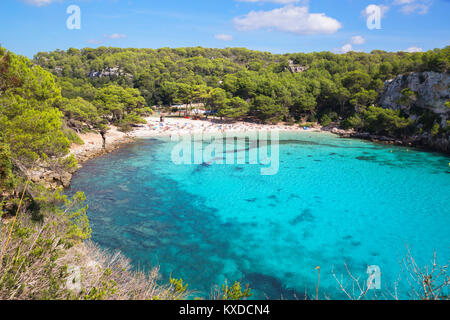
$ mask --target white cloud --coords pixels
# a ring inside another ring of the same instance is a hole
[[[414,4],[410,5],[407,5],[402,7],[401,10],[404,14],[411,14],[416,12],[419,14],[427,14],[429,10],[429,5],[421,4]]]
[[[38,6],[38,7],[48,5],[55,2],[60,2],[60,0],[25,0],[25,2],[31,5]]]
[[[376,10],[380,10],[381,16],[382,19],[389,10],[389,7],[385,5],[377,5],[371,4],[367,6],[361,13],[364,17],[367,17],[373,14]]]
[[[273,29],[279,31],[294,33],[300,35],[323,34],[332,34],[338,31],[342,26],[340,22],[327,16],[323,13],[309,13],[309,9],[307,6],[301,7],[289,5],[285,7],[280,8],[269,11],[252,11],[243,17],[235,18],[233,21],[234,25],[238,30],[245,31],[264,29]]]
[[[430,8],[432,4],[431,0],[394,0],[393,5],[397,6],[401,6],[400,11],[405,14],[411,14],[413,13],[424,14],[428,13],[429,9]]]
[[[232,35],[224,34],[216,34],[215,37],[215,39],[225,41],[231,41],[233,40],[233,36]]]
[[[123,39],[128,37],[124,34],[121,34],[116,33],[109,35],[105,34],[104,37],[110,39]]]
[[[419,52],[423,52],[423,49],[419,47],[412,46],[405,50],[405,52],[414,53]]]
[[[350,44],[357,45],[361,45],[365,43],[367,41],[361,36],[355,36],[351,38],[350,43]]]
[[[353,51],[353,46],[350,44],[345,44],[345,45],[341,47],[341,48],[337,50],[337,52],[342,53],[346,53],[352,51]]]
[[[362,36],[356,35],[358,36],[353,36],[348,43],[339,48],[335,49],[334,48],[334,52],[339,53],[344,53],[344,54],[351,51],[358,51],[354,49],[353,45],[360,45],[365,44],[366,40]]]
[[[89,39],[87,42],[87,43],[92,44],[101,44],[104,42],[101,40]]]
[[[393,0],[390,5],[400,7],[400,12],[407,14],[417,13],[420,14],[427,14],[432,4],[432,0]],[[381,9],[381,17],[382,19],[390,8],[390,7],[386,5],[378,5],[370,4],[361,12],[363,16],[367,17],[376,9]]]
[[[104,35],[103,39],[99,40],[95,39],[91,39],[87,40],[87,43],[92,44],[100,44],[104,43],[106,39],[116,40],[117,39],[123,39],[127,38],[127,35],[123,34],[115,33],[111,34],[104,34]]]

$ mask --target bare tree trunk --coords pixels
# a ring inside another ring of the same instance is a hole
[[[100,133],[102,137],[103,142],[102,147],[104,149],[106,149],[106,132],[105,130],[101,130]]]

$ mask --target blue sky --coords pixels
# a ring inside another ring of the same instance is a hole
[[[450,44],[450,0],[253,0],[23,0],[1,0],[0,5],[0,44],[10,50],[31,57],[37,52],[61,49],[105,46],[149,48],[199,46],[216,48],[233,47],[244,47],[276,53],[324,51],[345,52],[350,50],[370,52],[375,49],[391,51],[417,51],[443,47]],[[381,29],[370,30],[367,26],[366,8],[370,5],[377,5],[382,14]],[[70,5],[77,5],[81,11],[81,30],[69,30],[65,24],[70,15],[65,12]]]

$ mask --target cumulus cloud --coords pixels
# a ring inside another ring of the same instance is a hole
[[[23,0],[27,3],[31,5],[38,6],[38,7],[48,5],[55,2],[60,2],[60,0]]]
[[[356,45],[360,45],[365,44],[366,41],[364,37],[357,35],[358,36],[353,36],[348,43],[339,48],[335,49],[334,48],[334,52],[339,53],[344,53],[344,54],[352,51],[356,51],[353,46]]]
[[[401,12],[405,14],[410,14],[414,13],[423,14],[427,14],[432,4],[432,0],[394,0],[388,5],[396,7],[399,7]],[[371,15],[375,10],[380,9],[381,11],[381,17],[382,19],[390,8],[389,6],[385,5],[378,5],[370,4],[361,12],[363,16],[367,17]]]
[[[361,45],[365,43],[365,39],[361,36],[353,36],[350,41],[351,44],[356,45]]]
[[[307,6],[301,7],[291,5],[284,7],[268,11],[252,11],[244,16],[236,18],[233,21],[235,28],[242,31],[249,31],[263,29],[276,30],[278,31],[294,33],[300,35],[323,34],[332,34],[338,31],[342,26],[340,22],[332,18],[327,16],[323,13],[310,13]]]
[[[414,53],[419,52],[423,52],[423,49],[419,47],[412,46],[405,50],[405,52]]]
[[[128,37],[124,34],[121,34],[116,33],[109,35],[105,34],[104,37],[110,39],[123,39]]]
[[[223,41],[231,41],[233,40],[233,36],[232,35],[224,34],[216,34],[215,37],[215,39]]]
[[[347,53],[353,51],[353,46],[350,44],[345,44],[345,45],[338,49],[336,51],[340,53]]]
[[[424,14],[428,13],[429,9],[430,8],[432,4],[431,0],[394,0],[393,5],[398,6],[400,6],[400,11],[405,14],[411,14],[413,13]]]

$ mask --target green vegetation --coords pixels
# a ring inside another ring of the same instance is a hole
[[[15,55],[0,48],[1,71],[0,76],[0,130],[3,142],[9,146],[12,161],[18,161],[26,165],[30,165],[41,158],[60,157],[68,153],[69,141],[61,129],[63,125],[61,112],[53,106],[56,100],[61,97],[53,76],[38,66],[33,66],[26,58]]]
[[[86,214],[86,207],[82,205],[85,196],[80,193],[70,200],[59,191],[51,193],[39,186],[30,185],[28,189],[22,190],[26,197],[16,206],[17,214],[7,225],[1,224],[0,229],[1,236],[0,285],[0,299],[44,299],[69,298],[69,292],[63,288],[66,276],[67,266],[60,264],[60,258],[73,246],[90,236],[90,229]],[[31,219],[26,215],[31,213]]]
[[[391,136],[399,136],[407,134],[409,128],[412,130],[413,121],[400,116],[400,112],[388,109],[384,109],[379,107],[372,106],[361,112],[363,119],[363,123],[362,127],[365,131],[376,134],[381,134]]]
[[[12,170],[11,153],[8,145],[4,143],[0,142],[0,190],[4,189],[11,190],[14,185],[14,178]],[[2,213],[1,210],[1,205],[0,208],[0,214]]]
[[[133,271],[127,259],[106,254],[85,241],[91,237],[83,194],[79,193],[72,199],[63,196],[60,190],[50,191],[39,185],[27,182],[28,171],[43,164],[55,170],[73,170],[78,165],[75,157],[68,154],[70,145],[83,143],[77,134],[93,130],[104,133],[111,124],[126,132],[133,124],[144,123],[143,117],[153,113],[151,106],[186,105],[186,114],[199,105],[221,118],[250,120],[267,123],[287,122],[310,126],[319,121],[324,126],[340,122],[342,126],[381,135],[404,136],[425,131],[436,137],[449,133],[450,124],[443,128],[434,114],[421,111],[415,122],[400,112],[376,107],[385,81],[397,75],[415,71],[447,72],[450,64],[450,47],[422,53],[391,53],[385,52],[334,54],[328,52],[278,55],[238,48],[216,49],[195,48],[161,49],[125,49],[100,47],[96,49],[73,49],[37,54],[33,61],[0,48],[0,248],[0,299],[184,299],[190,295],[183,279],[171,279],[166,287],[157,283],[158,274],[155,270],[147,274]],[[223,285],[215,298],[234,300],[249,298],[252,292],[237,282],[233,286]],[[409,89],[405,89],[399,102],[405,106],[412,106],[418,95]],[[288,69],[289,61],[308,67],[305,72],[292,74]],[[74,270],[79,270],[83,285],[75,276],[69,283]]]
[[[98,114],[97,109],[91,102],[87,101],[81,97],[78,97],[73,99],[64,98],[58,103],[58,107],[64,114],[65,118],[73,123],[78,122],[80,126],[90,126],[92,127],[101,122]]]
[[[230,288],[226,282],[222,287],[222,289],[219,294],[220,295],[222,300],[240,300],[251,297],[253,295],[250,288],[246,287],[246,289],[242,289],[241,285],[239,282],[235,282]]]
[[[413,124],[406,123],[402,115],[369,108],[376,105],[384,86],[384,82],[400,74],[427,71],[446,72],[450,64],[450,47],[417,53],[373,51],[369,54],[352,52],[343,55],[326,52],[277,55],[240,48],[214,49],[200,48],[125,49],[100,47],[96,49],[70,49],[66,51],[43,52],[35,55],[34,62],[57,76],[62,89],[62,95],[69,99],[82,98],[94,104],[102,120],[122,124],[125,131],[131,122],[139,120],[139,116],[150,111],[142,105],[155,106],[182,104],[188,105],[184,113],[189,113],[193,104],[203,104],[204,108],[221,118],[238,119],[244,118],[267,123],[283,121],[290,123],[320,122],[324,127],[341,119],[344,127],[392,135],[405,134]],[[416,94],[406,87],[399,102],[406,106],[411,106],[417,98]],[[288,68],[289,59],[295,64],[309,67],[305,72],[292,74]],[[87,114],[77,114],[77,118],[90,119]],[[423,130],[431,131],[434,124]]]

